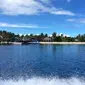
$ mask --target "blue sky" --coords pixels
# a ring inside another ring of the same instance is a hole
[[[50,34],[54,32],[68,34],[72,36],[76,36],[77,34],[81,34],[85,33],[85,0],[0,0],[0,30],[4,30],[16,33],[17,34],[27,34],[32,33],[37,34],[41,33],[41,32]]]

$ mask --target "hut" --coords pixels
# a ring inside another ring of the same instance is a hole
[[[49,37],[47,37],[42,40],[45,42],[51,42],[53,40]]]

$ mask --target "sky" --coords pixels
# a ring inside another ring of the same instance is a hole
[[[85,0],[0,0],[0,30],[4,30],[18,34],[30,34],[28,33],[38,34],[42,32],[45,33],[52,34],[53,32],[67,34],[71,36],[76,36],[78,34],[84,34],[85,32]]]

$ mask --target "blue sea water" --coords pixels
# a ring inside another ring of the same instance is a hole
[[[46,45],[34,44],[31,44],[27,45],[16,45],[0,46],[0,85],[85,85],[85,45]]]

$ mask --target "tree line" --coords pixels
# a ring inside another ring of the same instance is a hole
[[[42,34],[36,35],[32,34],[28,35],[22,35],[20,36],[19,34],[15,34],[10,32],[4,31],[0,31],[0,41],[4,41],[11,42],[23,40],[23,39],[26,40],[30,38],[36,39],[38,41],[43,41],[43,39],[47,37],[51,38],[53,42],[76,42],[74,41],[79,42],[85,42],[85,34],[80,35],[82,34],[80,34],[75,37],[71,37],[63,36],[63,34],[60,36],[59,37],[55,31],[54,33],[53,31],[52,36],[49,37],[48,34],[40,33]]]

